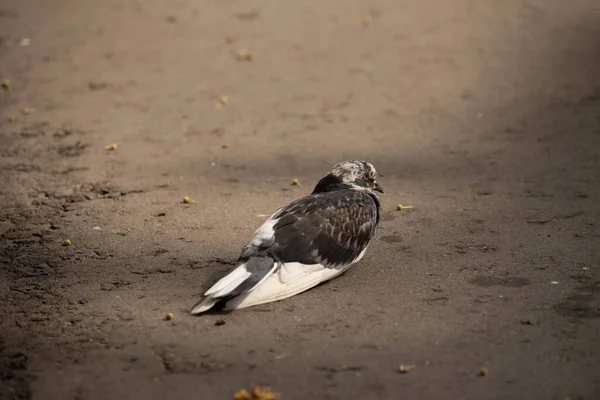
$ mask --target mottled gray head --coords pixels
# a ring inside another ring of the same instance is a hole
[[[339,162],[326,177],[322,178],[315,188],[313,193],[344,189],[350,189],[367,191],[371,193],[375,190],[383,194],[383,188],[376,182],[377,172],[371,163],[364,161],[356,160]]]

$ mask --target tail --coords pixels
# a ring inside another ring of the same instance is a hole
[[[251,257],[244,263],[237,267],[227,275],[219,280],[208,290],[204,294],[205,297],[192,308],[191,313],[196,315],[207,311],[212,308],[215,304],[222,300],[231,298],[246,292],[250,291],[260,284],[265,279],[272,274],[278,265],[271,257]]]
[[[218,299],[213,298],[209,297],[206,297],[195,305],[193,307],[191,311],[192,314],[197,315],[209,310],[210,309],[220,300]]]

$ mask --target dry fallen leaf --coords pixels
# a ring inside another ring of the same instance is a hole
[[[105,145],[105,149],[108,150],[112,151],[117,150],[118,146],[118,145],[114,143],[106,146]]]
[[[253,54],[249,52],[245,49],[243,49],[239,51],[237,57],[239,61],[252,61],[253,59]]]
[[[273,393],[269,387],[265,387],[257,386],[252,389],[251,393],[252,395],[252,399],[257,400],[273,400],[277,399],[278,395],[275,393]]]
[[[408,206],[400,204],[398,204],[397,209],[400,211],[406,209],[411,209],[415,207],[413,206]]]
[[[296,186],[302,186],[299,180],[300,179],[295,178],[292,180],[292,184]]]
[[[234,399],[237,400],[251,400],[251,396],[250,395],[246,389],[242,389],[240,390],[234,394]]]
[[[365,26],[365,27],[370,25],[372,22],[372,17],[370,15],[366,15],[361,18],[361,25]]]
[[[250,393],[243,388],[234,394],[234,400],[275,400],[278,398],[278,394],[273,392],[269,387],[259,386],[253,387]]]
[[[229,143],[224,143],[222,146],[223,149],[228,149],[230,147]]]
[[[190,197],[186,196],[183,199],[183,203],[187,204],[194,203],[199,203],[196,201],[191,199]]]
[[[215,103],[215,108],[221,108],[225,106],[228,102],[228,97],[226,96],[222,96],[216,104]]]
[[[416,368],[416,366],[414,365],[400,365],[398,371],[403,374],[411,372],[412,370]]]
[[[34,108],[29,107],[25,107],[22,111],[22,112],[24,115],[28,115],[34,112],[35,111]]]

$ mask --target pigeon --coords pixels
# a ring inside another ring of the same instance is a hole
[[[253,235],[248,243],[244,246],[235,268],[206,291],[202,300],[192,308],[191,314],[201,314],[216,305],[223,310],[233,310],[278,301],[293,296],[340,275],[351,266],[361,260],[377,229],[380,221],[380,204],[374,192],[384,193],[378,182],[376,170],[370,162],[353,160],[339,163],[324,177],[318,182],[311,194],[296,200],[276,211]]]

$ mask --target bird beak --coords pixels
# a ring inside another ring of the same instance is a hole
[[[373,183],[373,190],[377,191],[383,194],[384,192],[383,188],[375,181]]]

